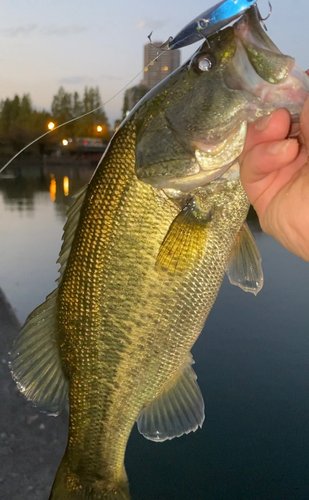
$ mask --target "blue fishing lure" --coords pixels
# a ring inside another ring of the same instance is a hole
[[[205,11],[194,19],[181,30],[174,38],[170,37],[168,41],[164,44],[164,48],[171,49],[177,49],[189,45],[209,36],[218,31],[223,27],[239,17],[258,0],[224,0]]]

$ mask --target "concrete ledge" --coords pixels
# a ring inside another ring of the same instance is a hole
[[[63,414],[56,418],[47,416],[33,408],[18,391],[9,371],[8,362],[8,353],[11,348],[20,326],[12,308],[0,288],[0,403],[1,407],[0,414],[0,482],[1,500],[47,500],[57,468],[65,449],[67,434],[68,416]]]

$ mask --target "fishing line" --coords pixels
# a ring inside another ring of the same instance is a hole
[[[109,103],[129,86],[138,76],[144,72],[144,70],[150,66],[159,59],[159,58],[164,52],[163,50],[160,54],[159,52],[154,59],[131,79],[128,83],[109,99],[103,103],[99,106],[83,114],[73,118],[61,124],[46,132],[32,141],[24,147],[9,160],[0,170],[0,174],[6,169],[8,165],[12,163],[14,159],[15,159],[23,152],[29,147],[35,143],[49,134],[60,128],[73,122],[83,118],[99,110],[104,106]]]

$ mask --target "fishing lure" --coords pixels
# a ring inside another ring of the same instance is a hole
[[[159,49],[177,49],[194,43],[203,38],[205,39],[239,17],[258,0],[224,0],[210,8],[195,18],[182,29],[174,38],[170,37]],[[149,38],[151,42],[151,33]]]

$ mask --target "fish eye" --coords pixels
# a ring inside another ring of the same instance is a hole
[[[198,74],[209,71],[215,66],[216,62],[216,61],[215,57],[211,54],[207,53],[208,54],[203,53],[205,54],[201,54],[193,60],[190,66],[191,66],[194,71]]]
[[[209,71],[211,69],[212,65],[212,64],[211,60],[206,57],[205,57],[201,59],[200,60],[198,64],[198,68],[202,71]]]

